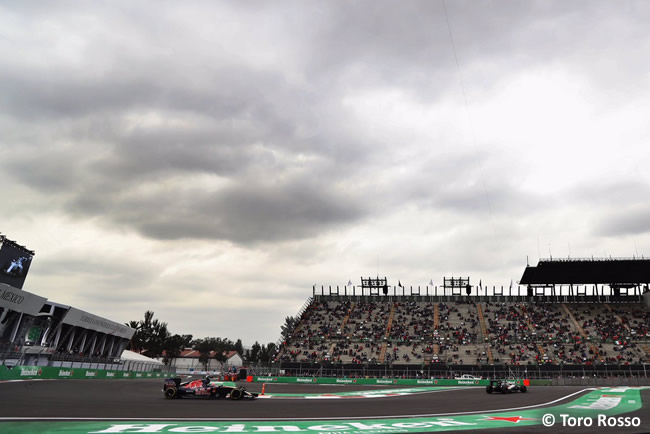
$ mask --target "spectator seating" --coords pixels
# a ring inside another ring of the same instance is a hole
[[[650,361],[650,314],[645,306],[638,304],[631,305],[538,303],[446,302],[416,301],[398,298],[369,300],[341,297],[340,300],[314,301],[305,309],[295,329],[283,344],[277,360],[294,362],[377,363],[426,365],[433,362],[474,365],[479,364],[594,364],[601,363],[630,364]]]

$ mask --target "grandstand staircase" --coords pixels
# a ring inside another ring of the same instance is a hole
[[[531,321],[526,309],[522,304],[521,309],[526,319],[527,324],[530,331],[532,332],[536,332],[535,328]],[[540,343],[536,342],[536,346],[540,357],[540,360],[546,352],[543,347]]]
[[[590,342],[589,341],[586,333],[576,320],[568,306],[564,303],[562,303],[562,307],[565,311],[569,318],[569,319],[579,333],[582,337],[585,342],[588,342],[590,347],[596,358],[600,355],[597,346]]]
[[[355,302],[351,303],[350,307],[346,315],[342,321],[341,327],[340,327],[342,336],[346,326],[349,320],[351,312],[353,311],[355,307]]]
[[[439,303],[435,303],[434,306],[434,330],[438,330],[440,325]],[[440,347],[437,343],[433,345],[433,355],[435,356],[439,356],[440,351]],[[425,357],[425,364],[430,364],[432,357],[427,354],[427,357]]]
[[[628,332],[630,332],[631,331],[629,325],[625,323],[619,315],[615,313],[609,304],[605,304],[605,306],[609,311],[609,312],[613,314],[613,315],[617,320],[620,323],[625,327]]]
[[[386,339],[382,344],[381,351],[380,349],[379,363],[382,364],[384,363],[387,349],[387,344],[386,340],[390,337],[390,333],[395,313],[395,306],[396,305],[392,304],[390,313],[384,338]]]
[[[480,327],[483,338],[484,343],[489,340],[489,336],[487,331],[487,327],[482,306],[481,302],[476,304],[478,314]],[[491,346],[487,346],[487,353],[488,359],[490,364],[494,364],[493,354],[492,351]]]
[[[346,336],[344,333],[347,322],[349,321],[350,315],[353,310],[355,306],[355,303],[351,303],[350,307],[348,311],[342,321],[340,328],[341,336]],[[333,343],[332,343],[329,349],[329,354],[333,355],[337,343],[335,342]]]

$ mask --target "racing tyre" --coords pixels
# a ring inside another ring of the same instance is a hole
[[[501,388],[501,392],[505,394],[510,392],[507,385],[503,384]]]
[[[170,387],[165,390],[165,397],[168,399],[173,399],[176,397],[177,389],[174,387]]]
[[[236,388],[231,391],[230,396],[231,400],[240,400],[243,396],[244,392],[240,389]]]
[[[522,393],[526,393],[527,392],[527,388],[526,386],[522,386],[521,385],[520,390]]]
[[[486,388],[486,392],[489,394],[491,394],[493,391],[493,387],[490,385],[489,384]]]

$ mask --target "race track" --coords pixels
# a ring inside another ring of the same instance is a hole
[[[142,418],[158,419],[163,418],[214,418],[221,419],[260,418],[264,419],[342,417],[377,417],[449,413],[475,411],[485,411],[542,404],[584,389],[580,387],[538,387],[529,393],[506,395],[499,394],[487,395],[483,387],[438,391],[407,396],[352,400],[260,399],[253,401],[242,401],[190,399],[165,400],[161,391],[161,381],[149,380],[126,381],[122,380],[56,380],[52,381],[29,381],[1,384],[2,396],[9,398],[0,408],[0,417],[75,418],[121,418],[125,419]],[[350,390],[384,390],[392,387],[382,386],[292,385],[271,384],[266,386],[265,394],[284,393],[327,394]],[[244,384],[249,391],[260,392],[263,384]]]
[[[399,390],[405,388],[388,386],[300,385],[267,384],[265,392],[273,398],[244,401],[190,399],[167,400],[162,396],[160,380],[54,380],[50,381],[25,381],[0,383],[0,432],[8,432],[10,427],[17,430],[15,422],[50,421],[53,425],[31,425],[40,428],[51,426],[53,432],[60,421],[100,420],[157,421],[221,421],[306,420],[333,421],[337,419],[356,420],[451,416],[545,408],[568,403],[588,393],[585,387],[531,387],[528,393],[487,395],[483,387],[469,387],[454,389],[441,388],[402,396],[372,397],[357,396],[340,399],[308,399],[304,396],[278,396],[273,394],[318,394],[333,395],[340,392],[358,391]],[[642,425],[631,429],[617,429],[609,432],[650,432],[650,410],[646,404],[640,409],[629,414],[640,417]],[[540,425],[525,428],[526,432],[550,432],[549,428]],[[250,391],[261,392],[261,383],[243,384]],[[591,432],[594,430],[573,428],[565,431],[555,428],[552,432]],[[650,388],[640,392],[644,404],[650,402]],[[524,427],[513,426],[514,431],[522,433]]]

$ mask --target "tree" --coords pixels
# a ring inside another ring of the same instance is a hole
[[[261,349],[261,345],[256,341],[252,346],[250,352],[250,362],[252,363],[256,363],[259,361]]]
[[[281,336],[283,341],[287,341],[290,337],[294,330],[298,326],[299,320],[297,317],[287,316],[284,323],[281,327]]]
[[[125,324],[136,330],[132,339],[128,347],[150,358],[156,358],[162,355],[166,340],[171,336],[167,328],[167,323],[154,319],[154,311],[146,311],[144,315],[144,319],[139,321],[131,321]]]
[[[227,361],[227,352],[231,350],[234,346],[233,342],[228,339],[217,338],[216,341],[215,359],[222,365]]]
[[[203,365],[205,370],[207,370],[208,365],[211,352],[216,350],[216,342],[215,338],[206,338],[204,339],[198,339],[192,342],[194,343],[193,348],[199,352],[199,362]]]
[[[143,333],[140,329],[140,321],[131,321],[124,324],[131,328],[136,330],[126,348],[127,349],[139,353],[143,348],[144,341],[143,338]]]
[[[175,335],[168,337],[165,341],[163,345],[164,354],[163,361],[164,365],[169,365],[172,359],[179,357],[184,348],[188,347],[192,339],[192,335],[182,335],[175,334]]]
[[[277,346],[275,343],[271,342],[266,345],[262,345],[259,358],[262,363],[269,363],[274,358],[277,351]]]
[[[243,358],[244,355],[244,350],[242,342],[242,340],[238,338],[234,346],[234,350],[238,352]]]

